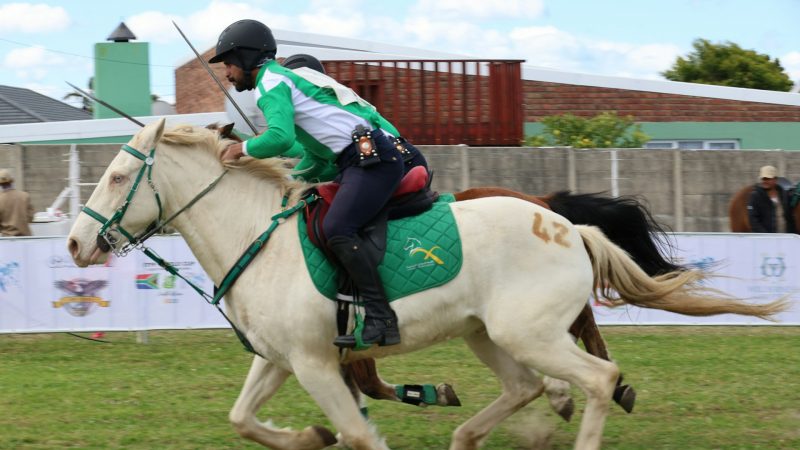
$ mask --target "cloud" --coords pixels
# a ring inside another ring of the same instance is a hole
[[[800,51],[794,51],[785,55],[779,59],[781,64],[789,75],[791,79],[796,85],[800,85]]]
[[[580,60],[587,53],[585,44],[579,41],[575,36],[551,26],[542,27],[523,27],[512,29],[509,34],[510,44],[510,53],[514,53],[519,58],[526,58],[528,64],[562,70],[579,70],[581,65]]]
[[[543,27],[524,27],[512,29],[509,33],[509,57],[518,57],[527,59],[527,64],[561,70],[615,76],[654,79],[661,79],[658,73],[669,68],[681,51],[679,47],[671,44],[651,43],[636,44],[621,42],[595,40],[579,37],[550,26]]]
[[[494,0],[490,1],[482,0],[419,0],[411,9],[412,13],[421,17],[445,17],[449,19],[464,18],[485,19],[508,18],[518,19],[523,18],[536,18],[542,15],[544,8],[544,0]]]
[[[370,24],[371,16],[369,20],[360,12],[359,0],[313,0],[308,10],[312,12],[298,15],[300,29],[315,33],[355,38],[361,38],[366,24]],[[290,28],[299,28],[295,25]],[[344,15],[342,11],[348,11]]]
[[[214,0],[206,8],[193,13],[187,16],[169,15],[158,11],[148,11],[134,15],[126,19],[126,23],[139,40],[163,44],[182,40],[171,22],[175,21],[200,52],[213,45],[224,28],[237,20],[246,19],[258,20],[272,28],[285,28],[296,22],[291,21],[288,16],[270,13],[245,3]]]
[[[59,31],[66,29],[71,23],[70,17],[64,8],[59,6],[51,6],[44,4],[18,3],[10,3],[0,6],[0,28],[5,34],[17,32],[28,33],[35,33]]]
[[[3,60],[3,67],[7,69],[15,71],[18,78],[28,80],[42,80],[48,75],[48,66],[64,65],[65,59],[59,55],[48,52],[42,47],[35,46],[15,49],[8,52]]]

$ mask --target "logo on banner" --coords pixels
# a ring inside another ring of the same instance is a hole
[[[137,289],[142,290],[158,291],[156,295],[162,299],[163,303],[178,303],[180,298],[185,294],[181,291],[189,287],[186,283],[181,280],[174,274],[144,273],[136,275],[135,281]],[[206,280],[206,275],[189,272],[184,275],[193,283],[197,285],[202,285]],[[190,267],[195,263],[191,262],[188,262],[183,266]]]
[[[50,268],[75,268],[77,267],[71,257],[65,254],[60,254],[58,255],[54,254],[49,257],[47,261],[47,266]],[[113,259],[113,255],[109,255],[108,259],[103,265],[103,267],[110,267],[114,265],[112,263]]]
[[[63,280],[55,281],[54,286],[69,294],[52,303],[54,308],[59,308],[63,307],[71,316],[82,317],[92,313],[96,307],[108,307],[110,302],[97,296],[97,292],[107,286],[108,282],[104,280],[90,280],[83,278],[76,278],[68,280]]]
[[[762,263],[760,267],[761,273],[764,277],[773,278],[778,278],[782,277],[786,269],[786,265],[783,257],[763,257]]]
[[[20,265],[18,262],[11,262],[4,265],[0,265],[0,291],[4,292],[8,292],[8,288],[12,286],[19,287],[19,282],[16,275],[19,269]]]
[[[48,267],[53,268],[71,268],[76,267],[73,261],[69,256],[63,255],[51,255],[47,262]]]
[[[686,265],[690,268],[693,268],[702,271],[708,271],[712,269],[716,266],[717,262],[714,258],[710,257],[705,257],[698,259],[689,261]]]
[[[160,274],[154,274],[149,273],[145,274],[138,274],[136,277],[136,289],[152,290],[159,289],[158,280]]]

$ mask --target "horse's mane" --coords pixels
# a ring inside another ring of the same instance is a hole
[[[290,194],[289,205],[296,203],[306,190],[312,185],[301,180],[293,179],[292,175],[296,173],[292,169],[293,160],[278,158],[270,158],[258,159],[245,157],[237,161],[222,163],[225,167],[235,170],[241,170],[254,176],[277,184],[286,192]],[[214,130],[190,125],[179,125],[169,130],[166,130],[161,138],[164,143],[183,147],[190,146],[198,147],[213,155],[216,159],[221,161],[221,157],[225,149],[230,145],[236,143],[234,140],[223,138]]]

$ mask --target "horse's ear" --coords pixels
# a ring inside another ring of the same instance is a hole
[[[166,119],[165,117],[161,117],[156,123],[156,128],[154,137],[153,142],[153,144],[157,143],[161,138],[164,132],[165,127]]]
[[[148,149],[155,147],[155,146],[161,138],[164,132],[166,118],[161,117],[158,121],[149,124],[144,127],[141,132],[134,137],[137,146],[142,148],[147,147]]]
[[[234,125],[234,123],[230,123],[228,124],[223,126],[220,130],[220,136],[227,138],[230,138],[233,131]]]

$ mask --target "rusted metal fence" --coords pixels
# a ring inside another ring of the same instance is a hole
[[[416,144],[465,144],[475,146],[519,146],[523,139],[523,116],[521,66],[522,60],[350,60],[346,61],[323,61],[330,76],[351,88],[372,104],[399,129],[403,136]]]

